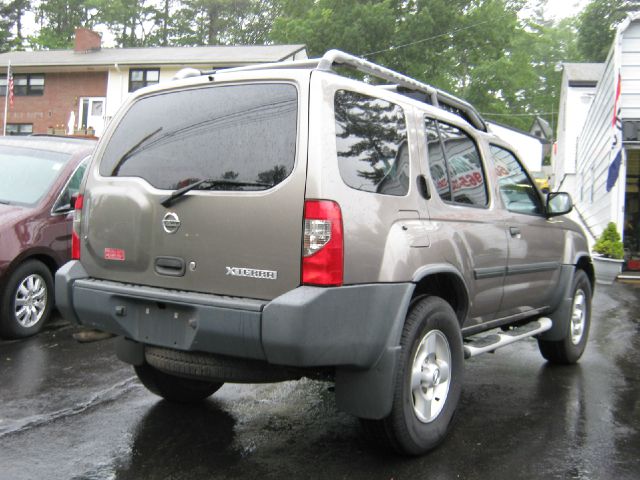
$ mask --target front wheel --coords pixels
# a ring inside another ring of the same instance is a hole
[[[589,279],[584,270],[577,270],[574,277],[572,288],[572,305],[569,313],[570,317],[567,322],[564,338],[557,341],[549,341],[538,339],[538,343],[541,354],[551,363],[562,364],[572,364],[577,362],[582,355],[586,347],[590,326],[592,289]]]
[[[222,387],[223,383],[217,382],[210,382],[191,379],[176,376],[165,373],[147,364],[133,367],[137,375],[142,384],[151,392],[169,401],[179,403],[194,403],[206,399]]]
[[[8,278],[4,291],[0,295],[0,335],[9,338],[24,338],[38,333],[46,322],[53,307],[53,279],[48,267],[38,260],[28,260],[17,267],[15,271]]]
[[[401,339],[401,353],[395,383],[393,406],[389,416],[380,420],[362,420],[364,429],[374,440],[403,454],[420,455],[434,448],[444,440],[450,428],[461,392],[464,359],[462,338],[457,318],[451,306],[440,297],[427,297],[416,304],[407,316]]]

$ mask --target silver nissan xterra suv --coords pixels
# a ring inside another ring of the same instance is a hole
[[[542,355],[552,363],[575,363],[581,356],[587,343],[594,275],[587,242],[580,228],[564,216],[573,206],[565,193],[541,194],[510,145],[491,133],[477,111],[463,100],[390,70],[338,51],[329,51],[322,59],[207,72],[140,90],[119,110],[99,144],[76,203],[72,259],[56,275],[56,302],[66,319],[118,335],[118,358],[133,365],[143,385],[169,401],[194,402],[207,398],[227,382],[273,382],[308,377],[334,381],[337,407],[362,419],[366,435],[404,454],[421,454],[440,444],[449,429],[461,392],[465,359],[525,338],[536,337]],[[361,78],[383,80],[378,86],[342,76],[334,68],[354,70]]]

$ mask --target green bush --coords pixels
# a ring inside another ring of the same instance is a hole
[[[620,235],[617,231],[615,223],[610,222],[602,233],[600,237],[595,244],[593,248],[594,251],[606,257],[616,259],[623,259],[624,255],[623,242],[622,244]]]

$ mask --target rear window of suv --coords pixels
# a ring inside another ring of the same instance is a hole
[[[100,167],[100,174],[104,176],[127,177],[140,177],[159,189],[177,189],[201,180],[225,180],[214,185],[215,190],[264,190],[283,181],[291,172],[294,167],[297,132],[297,89],[291,84],[249,84],[198,88],[165,93],[142,98],[133,105],[121,121],[106,147]]]

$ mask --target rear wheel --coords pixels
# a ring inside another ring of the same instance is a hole
[[[151,392],[169,401],[179,403],[194,403],[206,399],[222,387],[223,383],[215,382],[209,382],[185,378],[165,373],[147,364],[133,367],[137,375],[142,384]]]
[[[21,338],[36,334],[40,331],[50,315],[53,305],[53,279],[48,267],[38,260],[29,260],[18,266],[9,277],[0,299],[0,335],[9,338]]]
[[[552,363],[561,364],[572,364],[577,362],[582,355],[586,347],[590,327],[591,305],[591,299],[592,293],[591,284],[585,272],[581,270],[577,270],[574,277],[572,289],[572,304],[564,338],[557,341],[538,340],[539,349],[544,358]]]
[[[456,315],[450,305],[439,297],[427,297],[419,302],[410,312],[406,320],[401,340],[401,353],[395,383],[393,407],[389,416],[380,420],[362,420],[364,429],[374,440],[403,454],[420,455],[434,448],[444,440],[451,425],[461,391],[463,371],[463,347],[461,334]]]

